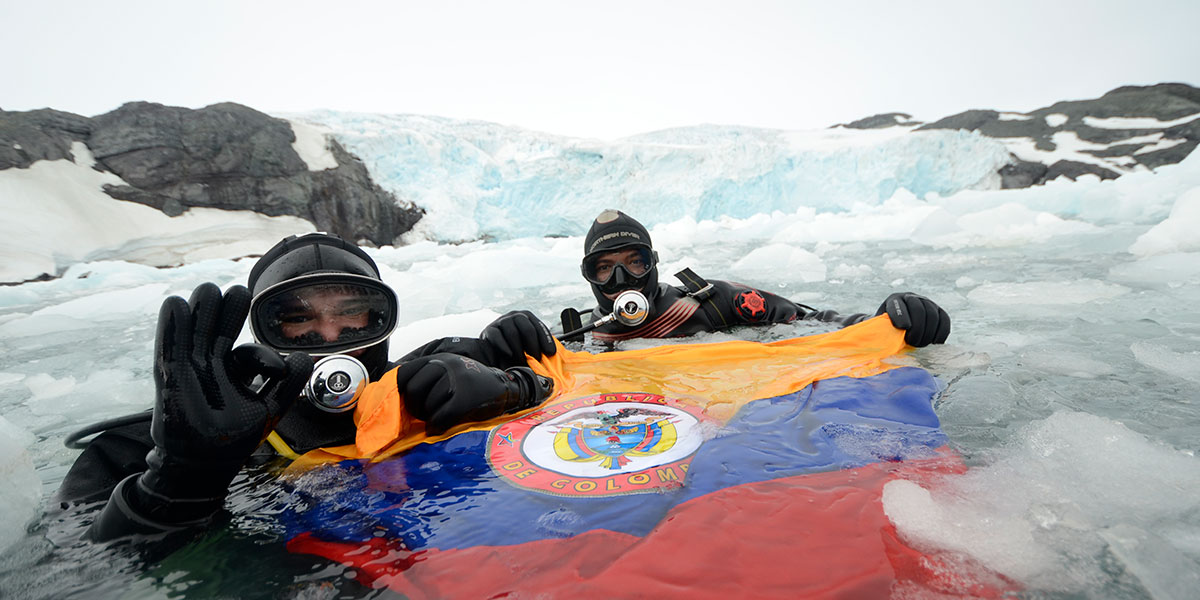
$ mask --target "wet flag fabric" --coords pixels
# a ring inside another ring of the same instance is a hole
[[[288,514],[290,551],[321,555],[353,567],[361,581],[418,598],[559,597],[874,597],[931,592],[960,596],[996,597],[1012,586],[979,568],[964,568],[960,558],[922,552],[905,543],[884,516],[882,487],[898,478],[924,483],[965,469],[947,446],[931,404],[939,383],[923,369],[899,365],[895,355],[904,348],[903,335],[882,316],[840,331],[768,344],[744,342],[672,346],[595,355],[565,351],[532,366],[556,380],[556,395],[536,409],[429,438],[402,410],[402,398],[380,381],[360,406],[358,444],[308,455],[294,465],[296,492],[305,508]]]

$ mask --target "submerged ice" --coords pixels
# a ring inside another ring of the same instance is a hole
[[[907,289],[928,295],[948,310],[955,323],[948,345],[923,349],[908,356],[948,384],[934,406],[953,445],[972,465],[967,474],[930,483],[896,482],[884,497],[888,513],[907,540],[971,560],[1015,579],[1034,593],[1086,597],[1175,598],[1200,568],[1200,458],[1200,257],[1194,232],[1200,229],[1200,155],[1153,172],[1134,172],[1112,181],[1059,181],[1026,190],[997,190],[987,177],[1006,156],[988,139],[966,134],[903,136],[891,133],[820,132],[796,134],[729,128],[674,130],[613,142],[571,140],[484,124],[412,117],[316,114],[305,118],[340,137],[390,190],[430,210],[429,219],[408,245],[369,250],[401,298],[401,326],[391,342],[394,358],[435,336],[474,335],[496,315],[527,308],[554,324],[562,307],[589,308],[594,302],[578,271],[582,230],[601,208],[618,207],[651,224],[663,282],[685,266],[706,277],[746,282],[818,308],[873,313],[888,293]],[[224,287],[244,281],[253,261],[217,257],[163,269],[112,259],[73,263],[59,279],[0,288],[0,499],[4,501],[0,548],[19,542],[77,453],[60,445],[66,433],[86,423],[147,408],[152,400],[150,361],[157,308],[163,298],[211,280]],[[819,332],[821,327],[800,323],[702,336],[693,341],[778,338]],[[206,229],[205,244],[259,241],[259,253],[283,233],[264,228]],[[166,231],[141,237],[142,257],[175,256],[179,233]]]

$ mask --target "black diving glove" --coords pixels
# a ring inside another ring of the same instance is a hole
[[[438,353],[412,360],[400,366],[396,373],[398,389],[404,395],[405,407],[412,416],[426,422],[426,432],[431,435],[437,435],[460,423],[486,420],[507,413],[515,412],[536,406],[549,397],[553,390],[553,380],[537,375],[528,367],[514,367],[504,370],[489,367],[475,360],[454,354]]]
[[[216,284],[204,283],[194,291],[189,302],[175,296],[165,300],[160,311],[156,338],[154,373],[156,396],[150,432],[155,446],[147,456],[148,471],[119,483],[103,513],[92,527],[93,539],[106,539],[120,535],[176,529],[202,523],[222,507],[230,482],[300,393],[312,370],[312,359],[304,353],[293,353],[283,358],[266,346],[246,345],[231,349],[249,310],[250,294],[244,286],[234,286],[223,296]],[[246,384],[259,374],[268,380],[258,391]]]
[[[498,360],[498,364],[509,366],[526,366],[525,354],[531,355],[535,360],[545,356],[553,356],[557,350],[554,338],[549,329],[541,320],[529,311],[525,310],[506,313],[484,328],[479,338],[492,348]]]
[[[876,316],[887,313],[896,328],[906,330],[904,342],[915,347],[923,347],[931,344],[943,344],[948,337],[951,327],[951,321],[946,311],[927,298],[913,293],[892,293],[877,310]]]

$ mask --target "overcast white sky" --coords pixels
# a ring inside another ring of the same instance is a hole
[[[1063,99],[1093,98],[1119,85],[1177,81],[1200,86],[1200,2],[1195,0],[947,1],[634,1],[572,2],[284,0],[197,1],[139,0],[0,0],[0,109],[23,110],[47,107],[93,116],[138,99],[193,108],[230,100],[272,113],[322,108],[385,113],[414,113],[486,120],[560,134],[611,138],[668,127],[712,123],[792,129],[819,128],[883,112],[901,111],[927,121],[972,108],[1029,111]]]

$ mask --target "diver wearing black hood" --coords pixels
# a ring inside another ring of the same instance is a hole
[[[581,270],[599,304],[590,314],[594,323],[613,313],[613,301],[621,291],[639,290],[648,300],[648,316],[637,326],[626,326],[615,319],[593,330],[594,339],[609,343],[626,339],[677,337],[720,330],[739,325],[786,323],[804,319],[835,323],[846,326],[868,319],[869,315],[861,313],[843,315],[831,310],[818,310],[765,291],[726,281],[704,280],[687,268],[676,275],[685,287],[672,286],[658,281],[658,258],[646,227],[620,211],[608,209],[598,215],[586,236]],[[907,330],[905,342],[917,347],[944,342],[950,331],[950,320],[946,312],[925,297],[909,293],[897,293],[888,297],[875,315],[888,313],[896,327]],[[577,330],[581,324],[573,309],[566,309],[563,316],[564,333]]]
[[[223,505],[231,480],[253,455],[260,464],[281,456],[291,459],[311,449],[354,443],[353,404],[331,408],[301,393],[313,369],[313,357],[352,356],[361,362],[372,382],[388,372],[388,339],[399,320],[396,294],[381,281],[379,268],[363,250],[335,236],[317,233],[283,239],[258,261],[249,275],[250,288],[234,286],[224,293],[212,283],[200,285],[188,300],[168,297],[160,311],[155,349],[156,402],[153,412],[101,430],[72,466],[55,496],[63,507],[109,497],[88,533],[92,540],[106,540],[133,534],[153,534],[188,529],[208,523]],[[448,338],[432,341],[403,357],[396,376],[407,409],[431,431],[441,431],[466,420],[488,418],[537,405],[549,395],[552,385],[529,370],[525,357],[553,354],[557,349],[548,328],[527,310],[507,313],[485,328],[480,338]],[[256,343],[231,348],[248,315]]]

